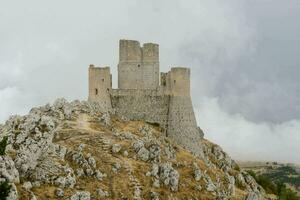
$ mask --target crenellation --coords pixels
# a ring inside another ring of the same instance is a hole
[[[199,131],[193,109],[190,93],[190,69],[183,67],[174,67],[168,72],[164,73],[159,71],[159,45],[152,43],[146,43],[141,47],[139,42],[134,40],[120,40],[119,45],[118,83],[118,89],[112,89],[110,67],[98,68],[93,65],[89,66],[89,101],[93,101],[102,103],[109,109],[114,109],[116,115],[133,120],[144,120],[151,123],[157,123],[165,130],[165,134],[190,150],[194,152],[203,152],[198,142],[202,137]]]

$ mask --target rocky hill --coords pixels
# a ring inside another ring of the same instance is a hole
[[[101,199],[150,199],[154,200],[191,199],[245,199],[250,200],[267,199],[264,191],[247,172],[241,171],[236,163],[218,146],[206,140],[199,141],[204,148],[204,156],[200,158],[175,143],[169,138],[164,136],[163,132],[158,126],[141,121],[130,121],[116,117],[113,112],[105,112],[100,105],[87,102],[74,101],[69,103],[62,99],[57,99],[53,105],[47,105],[32,109],[26,116],[12,116],[4,125],[0,125],[0,141],[7,136],[8,140],[4,155],[0,156],[0,182],[7,182],[11,186],[8,200],[23,199],[65,199],[78,200]]]

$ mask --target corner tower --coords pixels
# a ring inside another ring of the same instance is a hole
[[[89,68],[89,95],[88,100],[92,102],[97,102],[101,103],[104,108],[111,108],[111,103],[110,94],[112,87],[112,81],[109,67],[102,67],[104,68],[98,67],[93,66],[95,65],[90,65]]]
[[[194,112],[191,98],[190,93],[190,69],[181,67],[171,68],[171,71],[167,73],[167,78],[169,86],[169,93],[170,97],[169,108],[168,124],[167,135],[175,140],[179,144],[180,144],[196,154],[203,156],[202,146],[200,145],[200,141],[202,138],[200,131],[198,127]]]

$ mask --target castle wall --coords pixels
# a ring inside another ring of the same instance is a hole
[[[88,100],[91,101],[96,102],[100,102],[104,107],[111,108],[111,104],[110,93],[112,89],[112,83],[111,79],[110,68],[108,67],[101,68],[99,67],[94,67],[94,65],[90,65],[89,70],[89,95]]]
[[[127,40],[120,40],[119,60],[118,71],[118,89],[112,89],[110,69],[108,67],[104,68],[96,68],[90,65],[89,72],[89,101],[94,101],[99,102],[108,108],[113,108],[119,117],[125,117],[131,120],[144,120],[151,123],[157,123],[164,129],[167,136],[173,139],[179,144],[185,147],[196,154],[202,156],[203,151],[200,142],[202,135],[197,125],[190,94],[190,68],[177,67],[166,73],[161,73],[161,78],[159,82],[159,48],[157,44],[147,43],[141,47],[139,41]]]
[[[120,117],[124,116],[129,119],[134,120],[144,120],[151,123],[157,123],[161,125],[161,127],[166,128],[168,118],[169,100],[169,96],[164,95],[161,90],[139,90],[125,89],[127,90],[121,89],[112,89],[111,95],[112,107],[116,109],[116,114]]]

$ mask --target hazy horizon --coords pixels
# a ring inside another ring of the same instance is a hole
[[[155,0],[149,1],[130,0],[126,1],[91,1],[87,2],[61,1],[42,2],[35,0],[20,2],[12,0],[3,3],[0,9],[0,44],[0,123],[4,123],[11,114],[27,114],[30,108],[52,102],[57,98],[64,97],[69,100],[86,100],[88,93],[88,64],[99,66],[110,66],[113,76],[114,88],[117,81],[118,39],[132,39],[142,42],[152,42],[160,44],[160,71],[168,71],[170,67],[182,66],[191,67],[191,93],[198,124],[204,130],[206,138],[219,145],[236,160],[261,160],[300,163],[300,81],[299,77],[300,73],[300,26],[298,22],[300,15],[300,1],[294,0],[287,2],[272,0],[232,0],[224,2],[220,0],[162,1]]]

